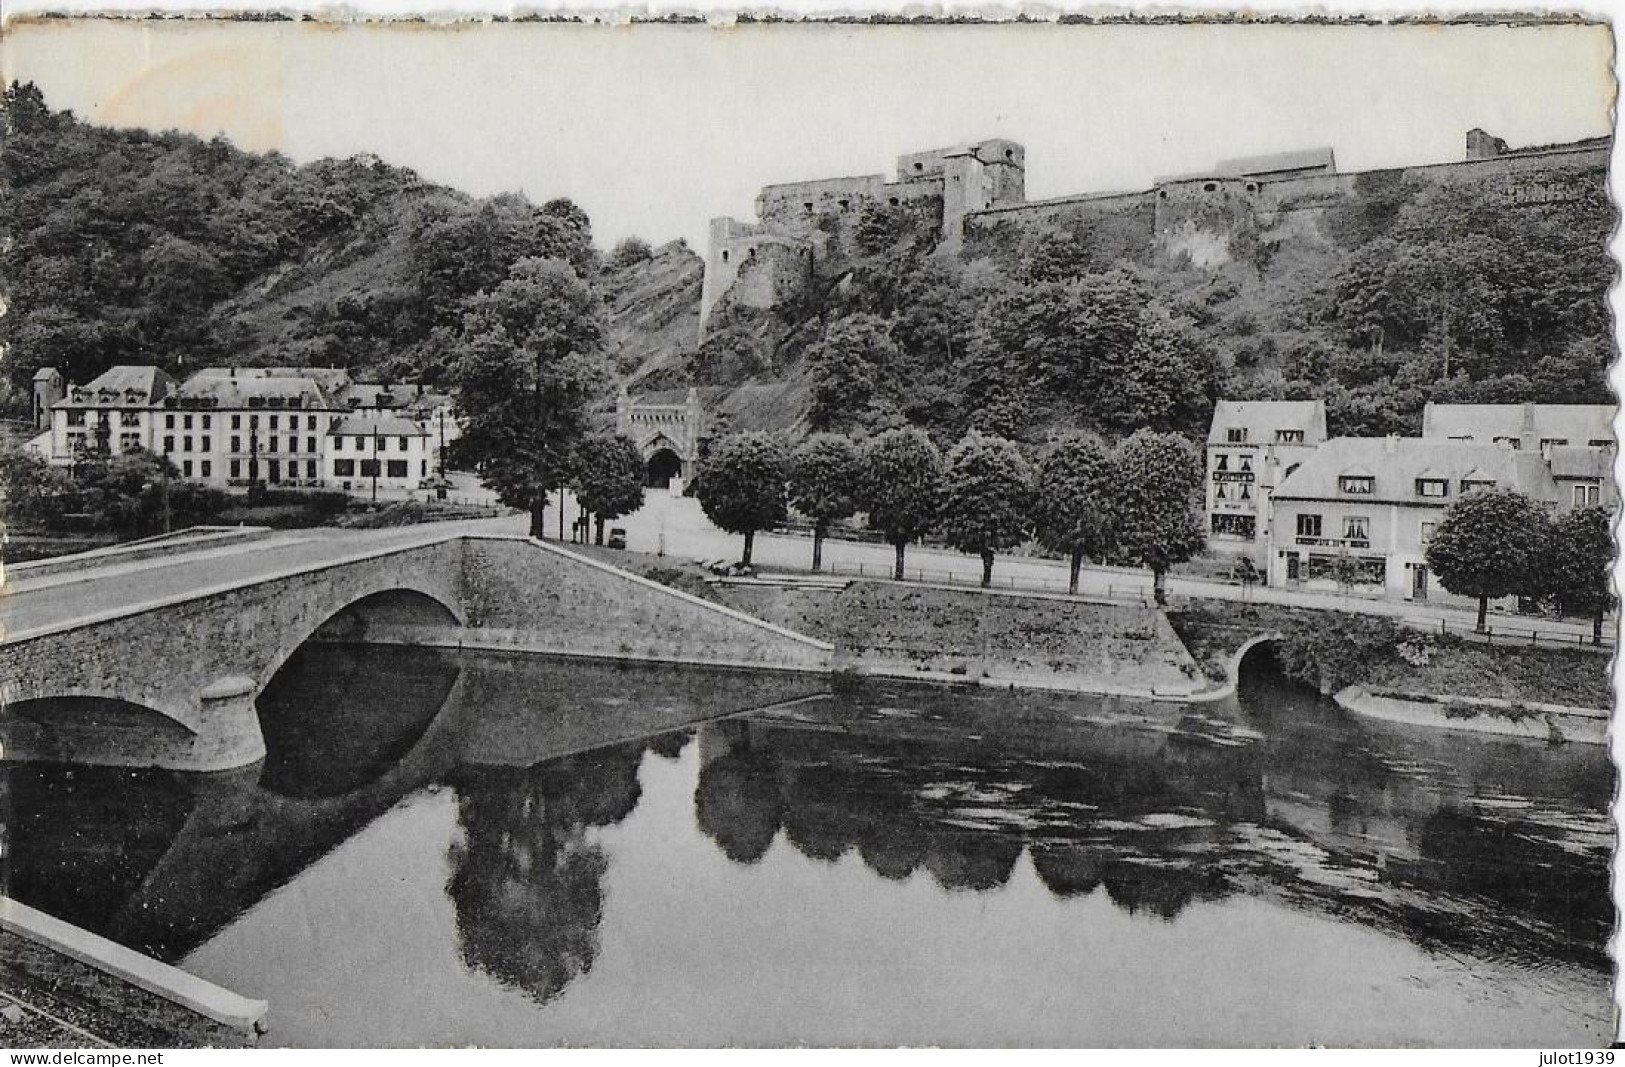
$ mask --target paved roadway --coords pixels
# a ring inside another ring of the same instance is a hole
[[[117,564],[92,571],[20,580],[10,575],[0,605],[0,624],[6,633],[17,633],[301,565],[321,564],[367,549],[432,541],[454,531],[525,532],[526,516],[514,516],[368,531],[318,529],[278,532],[265,539],[177,556]],[[612,523],[626,529],[629,550],[689,560],[735,560],[742,549],[742,539],[711,526],[694,500],[652,490],[641,512]],[[1196,579],[1170,577],[1169,595],[1259,602],[1390,615],[1425,624],[1443,621],[1453,630],[1471,630],[1474,613],[1449,604],[1366,599],[1319,592],[1241,587]],[[980,561],[964,554],[911,546],[906,558],[910,578],[965,583],[980,581]],[[995,585],[1065,592],[1066,570],[1063,562],[1000,556],[994,571]],[[828,540],[824,549],[825,567],[835,572],[890,576],[893,556],[890,545]],[[754,563],[772,570],[803,571],[810,569],[810,538],[759,533],[755,542]],[[1150,598],[1150,576],[1143,571],[1090,567],[1081,573],[1080,590],[1083,594]],[[1578,641],[1589,640],[1590,626],[1584,622],[1493,615],[1491,624]],[[558,511],[548,508],[548,531],[557,530]],[[576,513],[570,499],[565,518]]]

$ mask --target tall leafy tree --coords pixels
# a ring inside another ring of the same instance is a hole
[[[823,544],[831,523],[851,517],[858,509],[858,493],[862,477],[862,454],[850,438],[838,434],[818,433],[807,437],[790,457],[789,500],[795,508],[813,520],[814,526],[812,569],[815,573],[821,570]]]
[[[788,459],[784,445],[776,435],[762,432],[746,432],[728,435],[713,441],[704,458],[696,492],[704,512],[711,521],[728,532],[744,535],[744,544],[741,563],[750,567],[755,532],[782,523],[787,514]]]
[[[1610,582],[1614,551],[1611,527],[1614,516],[1611,509],[1601,506],[1589,506],[1570,511],[1552,523],[1551,541],[1545,556],[1546,591],[1556,597],[1564,611],[1591,616],[1593,625],[1593,644],[1600,644],[1604,617],[1614,600]]]
[[[1166,605],[1166,574],[1169,568],[1190,559],[1203,549],[1205,539],[1200,515],[1203,465],[1200,454],[1190,441],[1176,434],[1140,430],[1119,444],[1115,454],[1116,485],[1112,497],[1112,511],[1116,525],[1116,555],[1125,562],[1152,570],[1154,597],[1157,605]]]
[[[1083,559],[1103,560],[1112,550],[1116,531],[1112,512],[1113,488],[1117,481],[1113,456],[1097,438],[1080,436],[1064,440],[1050,449],[1042,461],[1037,478],[1034,509],[1035,534],[1040,543],[1051,550],[1066,553],[1069,560],[1069,592],[1076,595]]]
[[[1550,521],[1544,507],[1518,491],[1497,488],[1469,493],[1452,504],[1441,519],[1426,552],[1426,560],[1447,592],[1478,598],[1477,631],[1486,629],[1488,599],[1514,595],[1538,595],[1542,546],[1550,542]]]
[[[880,531],[895,550],[894,579],[904,580],[905,548],[909,542],[917,540],[935,528],[943,496],[943,463],[941,454],[925,432],[916,428],[898,428],[879,435],[871,440],[864,453],[865,485],[859,496],[870,528]]]
[[[456,409],[464,428],[457,452],[508,505],[529,511],[531,536],[542,537],[547,493],[569,481],[576,449],[587,431],[588,406],[604,381],[599,351],[604,328],[599,315],[600,301],[569,264],[559,260],[528,259],[517,262],[503,283],[472,301],[458,343],[452,371]]]
[[[585,439],[579,449],[575,477],[575,489],[578,503],[594,516],[595,524],[595,543],[601,546],[604,542],[605,523],[636,511],[643,505],[645,468],[641,452],[632,440],[621,434],[597,434]]]
[[[945,492],[938,526],[952,547],[979,556],[982,564],[981,586],[990,587],[996,552],[1022,543],[1027,537],[1031,515],[1033,473],[1030,465],[1011,441],[971,431],[946,456]]]
[[[857,314],[835,321],[829,328],[825,336],[808,351],[807,362],[812,378],[812,403],[808,419],[816,430],[844,429],[858,424],[873,399],[882,392],[898,358],[898,349],[888,334],[886,321],[870,314]]]

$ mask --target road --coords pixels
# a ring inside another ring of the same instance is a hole
[[[613,523],[626,529],[629,550],[707,561],[738,560],[743,538],[720,531],[706,519],[696,500],[651,490],[642,511]],[[1448,604],[1365,598],[1324,592],[1238,586],[1192,578],[1170,577],[1166,585],[1169,595],[1349,611],[1402,618],[1420,624],[1444,622],[1452,631],[1471,630],[1475,621],[1474,611]],[[981,581],[981,560],[967,554],[910,545],[905,560],[909,579],[969,584]],[[833,573],[891,577],[895,553],[889,545],[827,540],[823,552],[825,568]],[[999,556],[994,569],[995,586],[1066,592],[1067,574],[1065,561]],[[1149,572],[1114,567],[1086,567],[1080,575],[1079,593],[1087,595],[1150,599],[1152,592]],[[753,563],[761,569],[810,571],[812,541],[807,537],[758,533],[753,548]],[[1490,620],[1491,627],[1527,635],[1531,631],[1576,642],[1589,641],[1591,629],[1587,622],[1495,614]]]
[[[0,601],[0,626],[11,635],[303,565],[317,565],[371,549],[433,541],[451,532],[525,533],[527,517],[516,514],[505,517],[366,531],[319,528],[275,533],[264,539],[170,557],[112,565],[92,571],[19,580],[13,571]],[[612,523],[627,530],[628,550],[699,561],[736,560],[743,541],[709,523],[695,500],[652,490],[642,510]],[[1472,629],[1473,612],[1446,604],[1360,598],[1328,593],[1239,586],[1190,578],[1169,577],[1169,595],[1360,612],[1402,618],[1415,625],[1446,624],[1453,632]],[[972,584],[980,580],[980,560],[960,553],[911,545],[907,557],[909,579]],[[894,556],[888,545],[830,540],[824,546],[825,567],[833,573],[890,577]],[[1066,592],[1065,562],[1001,556],[994,569],[996,586]],[[1146,571],[1088,566],[1080,575],[1080,594],[1118,598],[1150,599],[1152,581]],[[761,569],[809,571],[812,545],[807,537],[757,534],[753,560]],[[1577,644],[1590,639],[1588,622],[1497,615],[1490,622],[1505,633],[1538,633]],[[557,531],[557,506],[547,509],[548,532]],[[573,498],[566,498],[566,522],[576,514]]]

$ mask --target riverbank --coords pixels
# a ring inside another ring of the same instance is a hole
[[[1492,645],[1456,635],[1421,632],[1374,617],[1257,605],[1193,601],[1170,611],[1170,622],[1208,677],[1236,682],[1246,649],[1266,635],[1285,673],[1337,700],[1349,710],[1393,721],[1507,735],[1601,742],[1612,705],[1610,654],[1598,649]]]

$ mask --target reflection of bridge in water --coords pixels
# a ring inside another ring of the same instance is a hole
[[[1608,966],[1602,947],[1609,925],[1606,816],[1577,817],[1606,797],[1606,762],[1558,750],[1507,761],[1503,745],[1434,749],[1324,711],[1274,716],[1259,702],[1248,715],[1120,705],[1089,699],[877,684],[807,700],[818,685],[790,676],[326,645],[306,650],[260,701],[270,755],[260,771],[207,776],[80,771],[70,783],[54,771],[12,768],[8,794],[16,819],[8,877],[20,899],[47,902],[66,919],[170,960],[184,956],[407,797],[444,786],[453,791],[458,832],[449,847],[447,883],[462,963],[544,1003],[593,966],[611,856],[593,831],[622,821],[639,806],[642,761],[682,753],[699,722],[692,821],[734,864],[751,865],[786,847],[816,863],[855,854],[880,879],[928,878],[952,894],[998,891],[1027,854],[1041,882],[1059,899],[1101,892],[1119,909],[1171,921],[1195,904],[1244,894],[1389,930],[1427,948]],[[1479,805],[1482,793],[1517,794],[1569,809],[1566,823],[1527,804]]]

